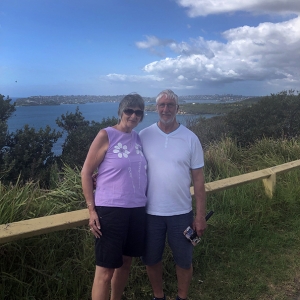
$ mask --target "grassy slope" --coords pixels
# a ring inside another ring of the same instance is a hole
[[[300,276],[300,218],[299,182],[300,170],[278,175],[275,196],[271,200],[266,197],[261,181],[209,195],[207,203],[208,210],[214,210],[215,214],[209,221],[208,229],[200,244],[195,247],[194,258],[194,274],[190,291],[189,300],[242,299],[279,299],[297,299],[300,294],[299,284]],[[93,279],[94,267],[93,240],[87,228],[83,227],[31,238],[0,246],[1,263],[0,299],[88,299]],[[80,190],[79,172],[66,169],[63,180],[51,192],[40,190],[37,185],[6,187],[0,186],[0,216],[2,223],[81,208],[83,200]],[[298,159],[300,155],[300,141],[278,141],[266,140],[259,142],[247,151],[236,148],[230,140],[226,140],[216,145],[212,145],[205,154],[205,173],[207,182],[265,168]],[[144,267],[137,258],[133,265],[129,282],[124,295],[124,299],[151,299],[152,293]],[[176,292],[176,282],[174,264],[169,249],[164,254],[164,277],[165,291],[169,299],[174,299]]]
[[[288,173],[279,175],[277,179],[276,192],[272,200],[266,197],[263,186],[260,181],[222,192],[211,194],[208,198],[208,210],[214,210],[216,214],[210,219],[207,231],[200,244],[195,247],[194,258],[194,274],[189,295],[189,300],[240,299],[276,299],[280,300],[297,299],[300,295],[299,283],[300,279],[300,237],[300,220],[298,216],[300,212],[299,187],[300,170],[295,170]],[[278,142],[264,140],[245,152],[237,151],[229,139],[210,148],[206,157],[206,166],[207,182],[212,178],[222,178],[257,170],[297,159],[300,153],[299,143],[286,141]],[[127,290],[128,299],[150,299],[151,291],[148,284],[143,284],[147,278],[142,270],[136,270],[139,275],[139,289],[133,282],[138,277],[134,275]],[[176,281],[174,265],[169,251],[165,256],[165,290],[172,300],[176,295]]]

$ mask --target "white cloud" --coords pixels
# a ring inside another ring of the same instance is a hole
[[[136,46],[141,49],[145,49],[160,46],[164,46],[172,42],[172,40],[163,40],[156,38],[158,37],[152,36],[146,36],[146,41],[144,41],[136,42]]]
[[[171,39],[160,39],[154,36],[146,36],[146,40],[144,41],[139,41],[135,43],[138,48],[141,49],[147,49],[152,53],[159,56],[164,56],[164,52],[162,50],[164,46],[167,46],[175,42]]]
[[[300,12],[300,0],[225,0],[175,0],[179,5],[188,9],[188,14],[190,17],[205,16],[212,14],[219,14],[226,13],[230,12],[243,11],[262,14],[263,13],[269,13],[288,14],[293,13]]]
[[[113,73],[114,74],[109,74],[105,76],[102,76],[101,79],[118,82],[136,82],[163,81],[163,78],[153,75],[140,76],[136,75],[117,74]]]
[[[202,54],[209,57],[213,57],[214,53],[210,50],[206,41],[202,37],[198,37],[198,39],[191,39],[187,42],[176,43],[174,40],[168,39],[163,40],[158,38],[154,36],[149,37],[147,36],[145,41],[136,42],[136,46],[141,49],[150,49],[152,53],[159,54],[163,53],[157,48],[163,49],[161,47],[167,47],[171,49],[174,53],[185,55],[198,54]]]
[[[143,84],[153,87],[171,88],[175,90],[193,89],[197,91],[207,89],[215,90],[218,86],[222,91],[226,85],[232,88],[240,86],[246,89],[252,89],[258,82],[261,90],[267,86],[278,90],[287,89],[299,90],[300,84],[300,16],[294,17],[289,20],[278,23],[264,22],[255,27],[244,26],[227,30],[222,33],[225,42],[206,40],[202,37],[192,38],[180,42],[170,39],[162,39],[155,36],[145,36],[145,40],[136,42],[137,47],[160,56],[159,59],[144,66],[143,71],[148,75],[142,76],[115,74],[110,74],[105,77],[106,80],[121,83]],[[240,11],[259,13],[273,12],[281,14],[300,12],[300,0],[271,0],[230,0],[226,1],[216,0],[177,0],[178,4],[189,9],[190,16],[194,16]],[[169,54],[167,58],[165,52]]]
[[[177,44],[175,42],[170,44],[169,46],[171,50],[172,50],[176,53],[184,55],[199,54],[204,55],[210,58],[211,58],[215,55],[214,54],[209,47],[209,45],[202,37],[198,37],[198,39],[190,39],[190,43],[184,42]]]
[[[145,49],[157,46],[159,45],[159,39],[153,36],[146,36],[146,41],[144,41],[136,42],[136,46],[141,49]]]
[[[196,40],[192,39],[188,42],[175,43],[167,44],[175,54],[181,54],[175,57],[170,57],[147,64],[144,68],[144,72],[157,76],[174,85],[198,86],[207,83],[225,83],[243,81],[266,81],[270,84],[276,85],[279,80],[283,80],[287,85],[290,84],[299,88],[300,80],[300,17],[291,20],[275,24],[271,23],[263,23],[256,27],[245,26],[225,31],[222,36],[228,41],[225,43],[214,41],[206,41],[200,37]]]

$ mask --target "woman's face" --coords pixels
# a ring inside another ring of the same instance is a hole
[[[123,112],[121,116],[121,122],[119,123],[122,123],[127,127],[132,129],[136,127],[139,123],[144,113],[140,108],[136,106],[137,107],[129,107],[123,110]]]

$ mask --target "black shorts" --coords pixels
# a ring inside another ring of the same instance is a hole
[[[96,209],[100,222],[102,235],[100,238],[95,238],[95,249],[96,265],[107,268],[118,268],[122,266],[123,262],[122,256],[139,257],[144,254],[145,240],[146,218],[145,207],[130,208],[110,207],[97,206]]]

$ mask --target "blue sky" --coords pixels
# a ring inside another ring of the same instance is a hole
[[[294,0],[108,0],[0,0],[0,94],[18,97],[41,95],[117,95],[136,92],[144,96],[154,97],[162,90],[168,88],[173,89],[178,95],[199,94],[220,94],[267,95],[289,89],[300,90],[300,0]]]

